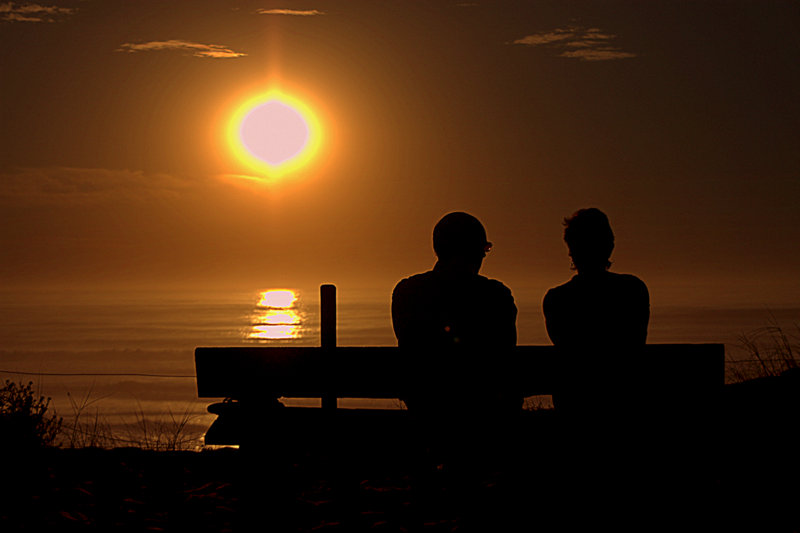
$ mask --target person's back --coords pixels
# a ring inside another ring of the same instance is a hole
[[[645,345],[649,318],[649,295],[646,285],[636,276],[608,272],[609,258],[614,246],[614,237],[606,216],[598,209],[582,209],[565,221],[565,237],[577,274],[567,283],[549,290],[542,301],[548,335],[559,349],[561,361],[561,381],[558,392],[554,397],[556,407],[573,412],[624,407],[613,403],[637,401],[631,395],[637,394],[638,384],[643,383],[641,349]]]
[[[511,291],[501,283],[478,274],[484,257],[491,247],[482,224],[474,216],[457,212],[444,216],[434,227],[433,244],[438,260],[433,270],[404,279],[397,284],[392,294],[392,320],[403,360],[407,392],[404,397],[419,444],[414,450],[421,453],[412,477],[420,528],[428,509],[436,513],[444,506],[457,506],[458,512],[475,530],[485,531],[487,520],[494,526],[498,523],[496,509],[486,504],[482,483],[486,476],[509,460],[519,442],[509,431],[513,415],[521,411],[521,397],[512,383],[516,374],[510,366],[516,339],[516,309]]]
[[[508,367],[516,339],[516,309],[511,291],[501,283],[478,274],[483,258],[491,246],[479,221],[470,215],[456,212],[447,215],[434,227],[434,247],[438,260],[433,270],[404,279],[394,288],[392,299],[392,315],[394,330],[406,362],[406,375],[409,391],[404,399],[411,410],[432,412],[449,411],[454,417],[461,411],[476,415],[476,411],[502,409],[514,394],[510,378],[514,375]],[[512,400],[518,410],[520,401]]]
[[[619,274],[605,271],[592,274],[576,275],[567,283],[549,290],[544,299],[543,305],[548,333],[554,344],[561,346],[592,347],[643,345],[646,339],[649,311],[647,286],[637,277],[627,274]]]
[[[567,283],[549,290],[542,301],[548,335],[558,349],[559,384],[553,397],[559,420],[559,452],[564,469],[556,479],[565,509],[584,508],[592,520],[591,524],[576,524],[575,529],[605,523],[643,526],[629,513],[619,515],[619,501],[634,510],[643,509],[652,488],[642,474],[654,472],[645,463],[653,459],[649,448],[652,411],[647,390],[649,365],[641,353],[646,341],[649,316],[649,296],[645,284],[635,276],[608,272],[610,255],[614,247],[614,237],[606,215],[597,209],[582,209],[566,220],[564,236],[577,274]]]
[[[460,275],[449,273],[438,265],[431,271],[401,280],[393,291],[392,308],[393,322],[399,345],[407,358],[410,393],[405,400],[410,408],[457,410],[476,410],[501,408],[498,403],[505,393],[512,393],[507,364],[516,341],[515,317],[516,309],[510,290],[501,283],[476,274]]]

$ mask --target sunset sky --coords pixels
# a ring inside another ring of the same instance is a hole
[[[447,211],[466,210],[482,220],[494,245],[482,273],[503,280],[521,301],[540,301],[546,288],[564,282],[571,274],[562,235],[561,219],[582,207],[597,206],[608,214],[618,240],[612,270],[637,274],[648,283],[654,304],[780,306],[800,303],[800,3],[796,1],[357,1],[329,0],[187,1],[107,0],[0,2],[0,250],[0,280],[6,288],[259,288],[337,283],[342,291],[364,289],[387,299],[398,279],[432,267],[431,229]],[[320,146],[306,164],[281,176],[265,178],[246,165],[225,136],[230,120],[244,101],[268,90],[280,90],[308,106],[320,125]]]

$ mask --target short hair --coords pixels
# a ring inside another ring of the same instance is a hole
[[[600,210],[596,208],[585,208],[577,211],[570,217],[564,219],[564,239],[568,247],[575,268],[579,270],[584,267],[603,266],[607,269],[611,266],[609,258],[614,248],[614,235],[607,216]]]
[[[486,232],[480,221],[470,214],[463,212],[453,212],[444,216],[435,226],[433,232],[433,245],[435,253],[439,258],[470,257],[485,253],[487,242]]]

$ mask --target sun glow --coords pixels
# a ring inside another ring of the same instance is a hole
[[[253,172],[270,177],[277,177],[306,165],[318,151],[321,138],[321,130],[319,122],[308,106],[294,97],[276,90],[271,90],[248,99],[239,105],[228,123],[226,134],[228,143],[237,158]]]
[[[265,313],[254,317],[254,323],[248,336],[251,339],[262,339],[269,340],[290,339],[299,337],[301,328],[301,317],[297,312],[290,310],[283,310],[279,311],[269,310]]]
[[[293,339],[299,337],[300,326],[292,325],[275,325],[262,324],[258,325],[254,325],[248,338],[258,340],[272,340]]]
[[[300,322],[300,316],[294,311],[289,310],[287,311],[274,311],[270,310],[263,314],[256,317],[255,319],[258,324],[269,325],[298,325]]]
[[[258,304],[259,307],[266,308],[271,308],[284,309],[292,307],[294,303],[297,299],[297,295],[293,291],[286,289],[273,289],[261,293],[261,298]]]
[[[252,316],[252,324],[246,338],[256,341],[265,341],[300,338],[302,332],[302,313],[297,307],[298,294],[294,291],[286,289],[272,289],[260,293],[260,298]]]

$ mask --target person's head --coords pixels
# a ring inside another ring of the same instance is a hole
[[[582,272],[605,270],[611,266],[609,259],[614,247],[614,235],[607,217],[603,212],[596,208],[579,209],[570,217],[564,219],[564,239],[567,245],[575,269]]]
[[[441,262],[454,265],[459,265],[477,273],[486,254],[491,248],[492,244],[487,241],[486,231],[480,221],[473,216],[463,212],[453,212],[444,216],[435,226],[433,232],[433,245],[435,253]]]

